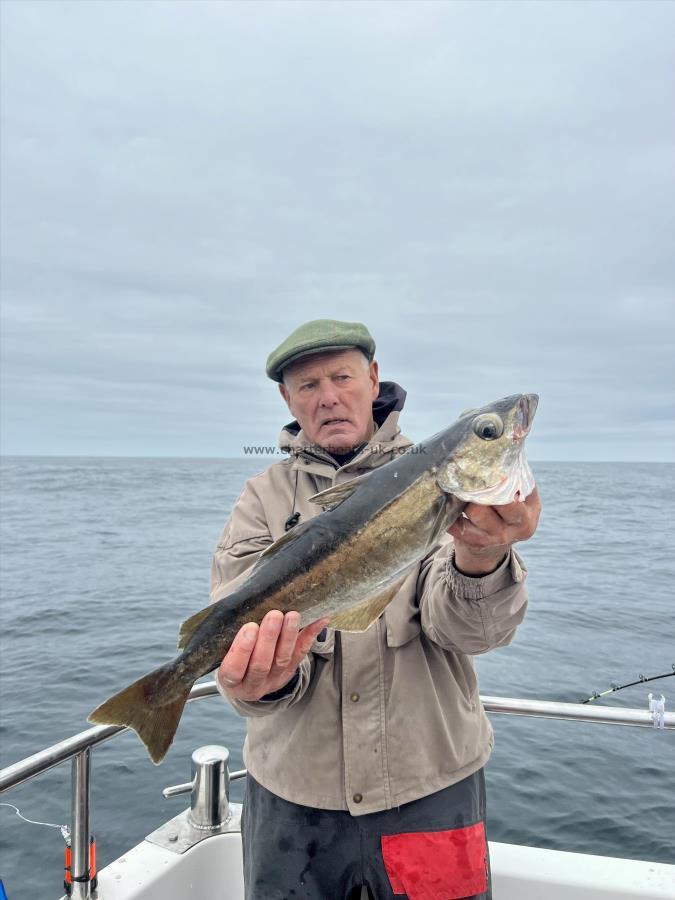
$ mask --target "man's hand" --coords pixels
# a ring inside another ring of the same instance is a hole
[[[240,629],[219,668],[217,677],[219,682],[230,697],[243,700],[254,701],[283,687],[292,677],[301,661],[310,650],[311,645],[319,633],[329,622],[328,618],[321,619],[299,630],[300,614],[296,612],[283,613],[277,609],[267,613],[259,626],[255,623],[247,623]]]
[[[464,574],[476,577],[486,575],[498,568],[513,543],[530,538],[536,530],[541,510],[541,503],[536,486],[525,501],[496,506],[486,506],[470,503],[465,508],[463,513],[448,530],[454,539],[456,568]]]

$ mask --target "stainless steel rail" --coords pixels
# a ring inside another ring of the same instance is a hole
[[[487,712],[534,717],[538,717],[605,724],[654,728],[653,714],[647,709],[583,705],[578,703],[567,703],[561,702],[482,696],[480,697]],[[675,713],[664,713],[664,729],[675,730]]]
[[[73,900],[87,900],[90,896],[90,794],[91,772],[91,748],[87,747],[73,758],[71,798],[71,875]]]
[[[73,759],[71,805],[72,815],[71,830],[72,852],[73,899],[87,900],[91,897],[89,877],[89,846],[90,838],[89,805],[91,766],[91,748],[129,729],[124,726],[95,726],[0,770],[0,794],[68,760]],[[582,704],[482,696],[481,700],[487,712],[504,714],[618,725],[654,728],[653,714],[646,709],[581,705]],[[194,685],[188,700],[193,701],[218,694],[215,682],[211,681]],[[675,731],[675,713],[665,713],[662,728]],[[245,769],[230,774],[230,781],[245,777]]]
[[[600,706],[535,700],[480,696],[487,712],[608,724],[644,727],[653,727],[652,713],[645,709]],[[76,756],[87,748],[93,747],[129,729],[124,726],[95,726],[0,770],[0,794]],[[205,682],[194,685],[188,701],[199,700],[219,693],[214,682]],[[675,730],[675,713],[665,713],[664,726],[665,730]],[[230,778],[242,777],[241,773],[233,773]]]
[[[616,706],[585,706],[579,703],[559,703],[547,700],[525,700],[506,697],[481,697],[486,712],[551,719],[565,719],[581,722],[594,722],[606,725],[631,725],[644,728],[653,726],[652,714],[647,710]],[[88,747],[94,747],[129,729],[121,725],[97,725],[79,733],[0,770],[0,794],[76,756]],[[190,693],[189,702],[218,694],[215,681],[207,681],[195,685]],[[664,728],[675,732],[675,713],[665,713]],[[241,773],[235,772],[230,778],[242,777]]]

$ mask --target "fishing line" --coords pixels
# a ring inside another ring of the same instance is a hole
[[[624,689],[633,686],[669,677],[675,676],[675,664],[670,664],[673,671],[656,676],[646,677],[640,673],[637,680],[621,685],[613,683],[609,689],[602,692],[594,692],[586,699],[579,701],[580,703],[585,704],[589,703],[599,698]]]
[[[30,819],[24,816],[17,807],[12,804],[5,802],[1,802],[0,806],[6,806],[12,808],[21,819],[30,824],[48,827],[58,828],[61,832],[65,842],[70,838],[70,830],[68,826],[59,824],[42,822]]]

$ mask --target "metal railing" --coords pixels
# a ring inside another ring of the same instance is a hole
[[[71,811],[71,874],[74,900],[91,900],[89,862],[91,758],[92,748],[129,729],[125,726],[95,726],[0,770],[0,794],[13,788],[71,759],[72,764]],[[481,700],[486,711],[494,713],[629,726],[654,728],[654,715],[648,710],[616,707],[590,706],[571,703],[483,696]],[[188,701],[198,700],[218,694],[215,682],[195,684]],[[675,731],[675,713],[664,713],[661,728]],[[245,769],[230,774],[230,781],[245,777]]]

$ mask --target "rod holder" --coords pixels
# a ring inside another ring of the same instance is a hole
[[[72,763],[71,820],[71,858],[72,900],[91,900],[90,848],[90,795],[91,773],[91,748],[87,747],[75,756]]]

